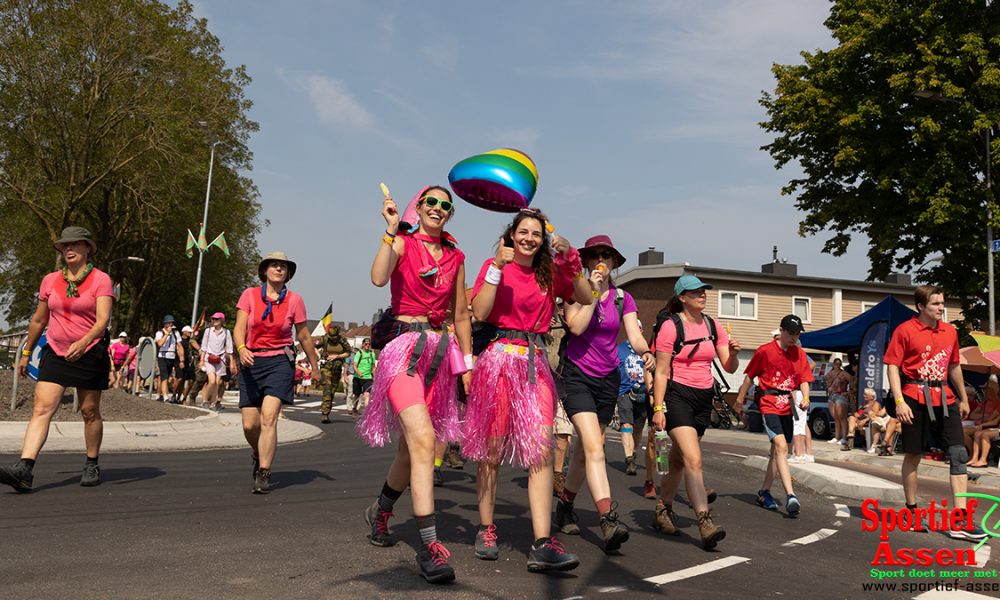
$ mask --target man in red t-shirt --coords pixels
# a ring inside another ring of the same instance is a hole
[[[745,379],[739,391],[734,408],[742,413],[744,400],[753,379],[757,378],[757,385],[760,396],[759,403],[766,431],[771,442],[771,450],[762,487],[757,493],[757,504],[769,510],[777,510],[778,505],[771,495],[770,489],[776,473],[780,475],[783,486],[787,494],[786,509],[789,516],[796,517],[800,510],[800,503],[794,493],[787,460],[788,446],[793,440],[793,419],[791,403],[796,390],[801,390],[802,396],[801,409],[807,411],[809,403],[809,384],[814,378],[805,353],[798,345],[799,336],[803,330],[801,319],[793,313],[781,319],[778,337],[758,348],[745,369]]]
[[[944,295],[941,287],[924,285],[916,287],[914,299],[918,315],[897,327],[893,333],[884,357],[891,391],[894,399],[897,419],[901,422],[904,459],[902,467],[902,480],[907,508],[915,510],[917,506],[918,467],[927,442],[927,433],[932,430],[947,448],[950,465],[950,482],[953,495],[966,493],[968,480],[966,466],[969,456],[965,446],[961,420],[970,413],[961,369],[957,331],[953,326],[940,320],[944,311]],[[988,535],[979,528],[948,530],[949,536],[956,539],[981,540]],[[965,512],[967,498],[955,496],[952,506]],[[952,389],[948,385],[948,378],[958,393],[958,403]]]

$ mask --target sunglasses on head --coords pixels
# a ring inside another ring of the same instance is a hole
[[[434,207],[440,204],[440,209],[446,212],[451,212],[454,205],[453,201],[439,199],[433,196],[425,196],[419,201],[430,207]]]

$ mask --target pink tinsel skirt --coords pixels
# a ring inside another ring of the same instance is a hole
[[[389,389],[397,375],[406,375],[411,353],[420,335],[416,332],[408,332],[393,340],[382,350],[375,370],[369,403],[357,424],[358,435],[369,445],[375,447],[383,446],[392,441],[392,434],[401,432],[389,398]],[[426,404],[438,441],[449,442],[457,440],[459,436],[459,404],[457,398],[457,375],[451,372],[447,352],[440,365],[432,384],[425,381],[425,389],[429,389]],[[433,331],[426,331],[427,341],[416,366],[416,374],[425,379],[434,356],[441,334]],[[458,345],[453,337],[449,345]]]
[[[464,455],[473,461],[498,463],[509,462],[525,469],[547,464],[554,443],[551,429],[555,410],[554,384],[545,352],[535,352],[536,384],[529,384],[527,348],[496,341],[480,355],[475,365],[463,427],[461,448]]]

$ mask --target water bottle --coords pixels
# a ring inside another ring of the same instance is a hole
[[[669,470],[669,455],[671,447],[671,440],[667,431],[657,431],[655,434],[656,465],[657,473],[662,476],[668,474]]]

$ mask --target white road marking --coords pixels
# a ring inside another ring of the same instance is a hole
[[[739,454],[722,451],[720,454],[731,456],[744,459],[748,456]]]
[[[732,566],[750,561],[750,558],[735,556],[724,558],[693,567],[644,579],[644,581],[657,585],[661,585],[694,577]]]
[[[837,510],[835,516],[839,518],[842,517],[850,517],[850,511],[847,505],[838,503],[833,504]]]
[[[990,545],[984,545],[975,553],[976,559],[976,565],[979,569],[985,567],[990,557]]]
[[[947,591],[936,591],[932,590],[916,596],[913,600],[976,600],[991,597],[983,595],[959,590]]]
[[[321,401],[314,401],[310,402],[297,403],[296,406],[306,408],[313,408],[320,407],[322,403]]]
[[[824,528],[812,534],[782,544],[782,546],[787,547],[797,545],[805,545],[822,540],[831,536],[837,532],[837,530]]]
[[[609,586],[607,587],[602,587],[597,590],[600,593],[614,593],[623,592],[628,590],[628,588],[624,586]]]

